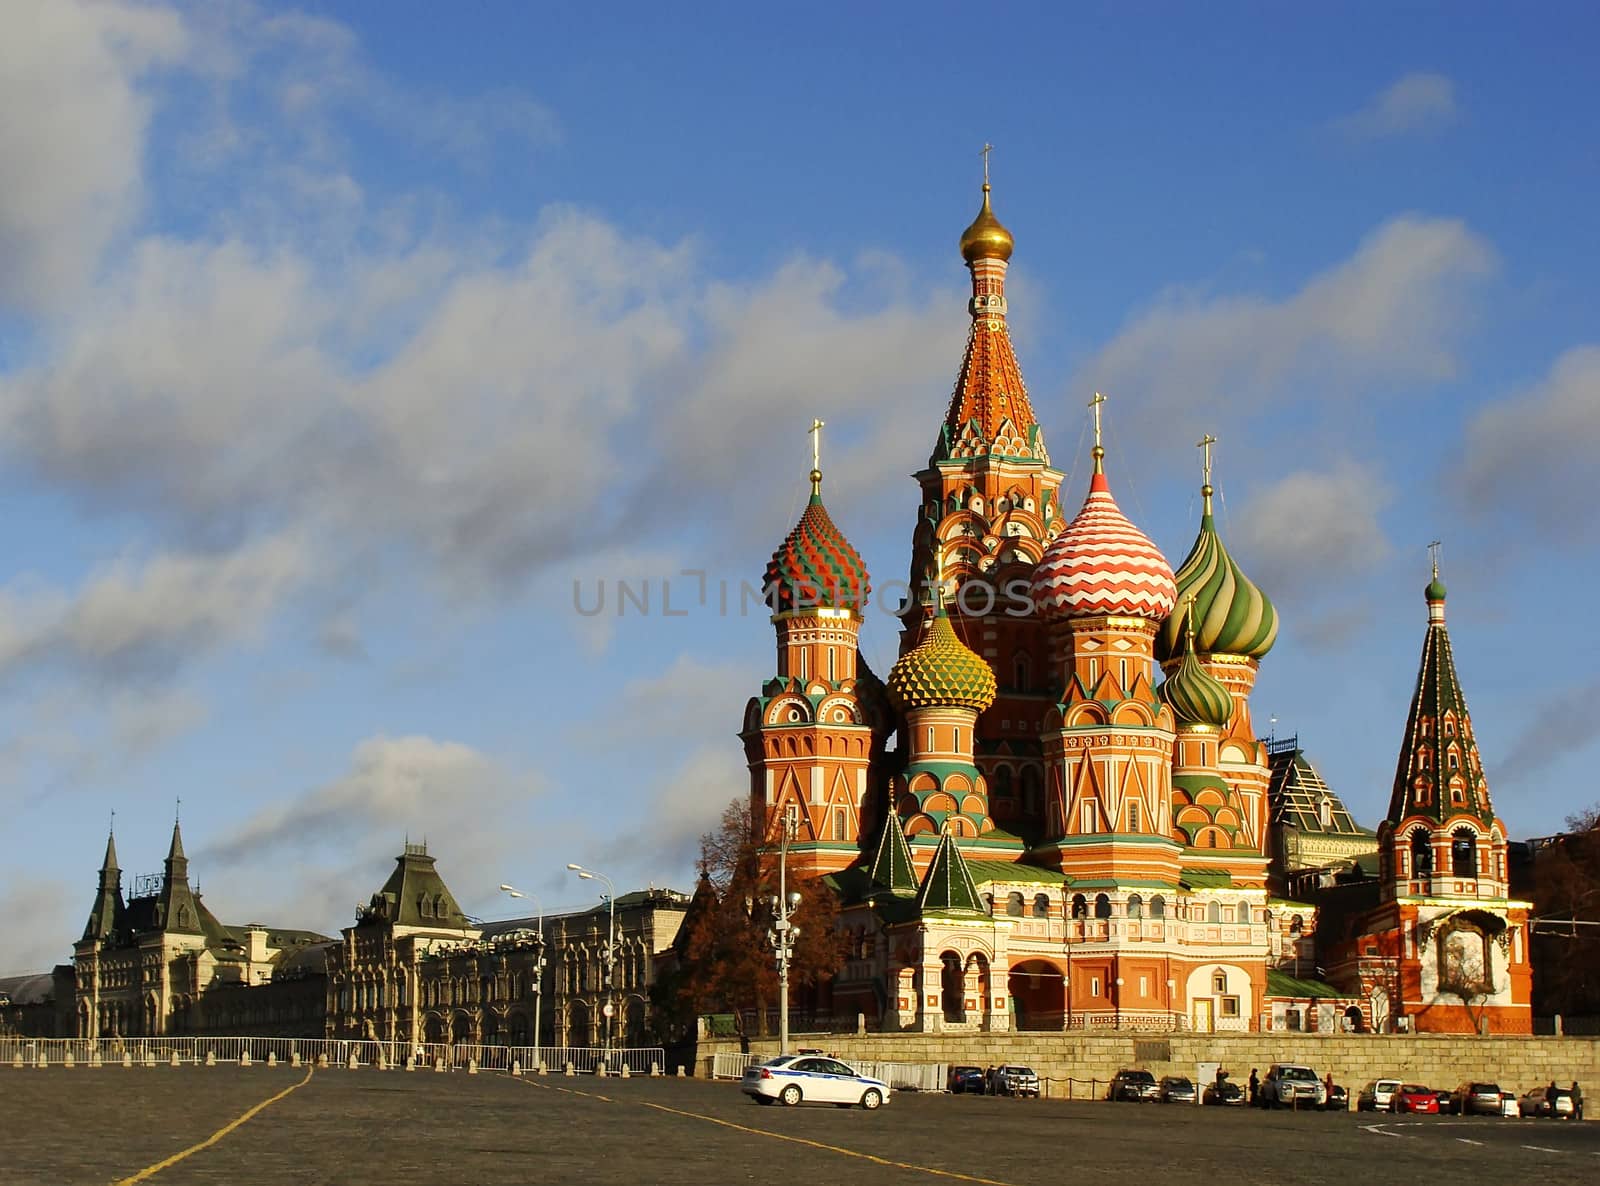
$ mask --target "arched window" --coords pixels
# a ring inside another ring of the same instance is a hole
[[[1149,903],[1150,917],[1153,919],[1163,919],[1165,916],[1165,904],[1164,897],[1158,894],[1153,897]]]
[[[1104,893],[1096,894],[1095,903],[1095,918],[1100,919],[1109,919],[1112,914],[1110,898]]]
[[[1080,893],[1074,894],[1071,903],[1071,914],[1073,919],[1082,919],[1088,916],[1086,897]]]
[[[1207,911],[1206,920],[1210,923],[1221,923],[1221,904],[1213,900],[1207,906]]]
[[[1412,865],[1412,877],[1419,878],[1430,876],[1432,872],[1432,852],[1429,835],[1426,831],[1419,828],[1411,833],[1410,846]]]
[[[1464,827],[1456,829],[1452,835],[1451,855],[1452,861],[1452,876],[1463,878],[1477,877],[1477,835],[1469,828]]]
[[[1038,893],[1034,899],[1034,916],[1040,918],[1044,918],[1048,917],[1049,911],[1049,898],[1047,894],[1043,893]]]
[[[1250,905],[1246,902],[1240,902],[1237,907],[1237,923],[1244,925],[1248,925],[1251,920]]]
[[[1021,917],[1024,913],[1023,895],[1019,892],[1014,891],[1008,894],[1006,908],[1008,916]]]
[[[1127,916],[1131,919],[1137,919],[1142,917],[1143,911],[1143,905],[1142,896],[1136,893],[1130,895],[1127,901]]]

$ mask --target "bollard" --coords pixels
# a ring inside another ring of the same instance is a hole
[[[269,1052],[266,1062],[267,1068],[272,1068],[277,1066],[277,1057],[275,1052]]]
[[[325,1068],[329,1066],[327,1053],[320,1053],[316,1056],[315,1065],[318,1068]]]
[[[349,1057],[347,1064],[347,1069],[353,1071],[359,1068],[358,1058],[353,1052]]]
[[[153,1051],[147,1049],[144,1054],[143,1063],[144,1067],[152,1068],[156,1066],[156,1059]]]
[[[564,1075],[570,1078],[576,1074],[574,1064],[569,1060],[565,1065]]]
[[[512,1064],[510,1073],[512,1077],[521,1077],[522,1071],[520,1060],[514,1060]]]
[[[297,1068],[302,1065],[300,1053],[296,1050],[291,1053],[291,1062],[290,1064],[292,1068]]]
[[[467,1074],[478,1074],[479,1070],[478,1064],[476,1058],[469,1058],[467,1066]]]
[[[205,1061],[205,1065],[209,1067],[216,1065],[216,1061],[215,1052],[212,1050],[208,1050]]]
[[[621,1070],[620,1075],[623,1078],[627,1078],[631,1077],[630,1069],[625,1063]]]
[[[98,1068],[103,1066],[103,1058],[98,1049],[96,1049],[91,1054],[90,1060],[89,1064],[91,1068]]]
[[[660,1062],[652,1060],[650,1073],[650,1077],[662,1077],[663,1072]]]
[[[681,1078],[686,1077],[686,1068],[680,1064],[676,1069],[676,1077]]]
[[[122,1056],[121,1065],[125,1068],[131,1068],[133,1064],[132,1056],[130,1052],[125,1051]]]
[[[447,1069],[443,1057],[436,1057],[434,1061],[434,1066],[433,1068],[436,1073],[444,1073]]]
[[[536,1069],[536,1073],[541,1076],[547,1075],[547,1068],[541,1058],[538,1063]]]
[[[249,1067],[253,1065],[249,1051],[245,1050],[240,1056],[239,1063],[240,1067]]]
[[[22,1069],[24,1064],[20,1051],[14,1053],[11,1065],[13,1069]]]
[[[601,1064],[597,1064],[593,1072],[596,1077],[604,1078],[608,1074],[603,1063]]]
[[[374,1065],[379,1070],[388,1070],[388,1065],[387,1060],[381,1049],[378,1054]]]
[[[37,1069],[45,1069],[48,1065],[49,1060],[47,1054],[41,1052],[37,1057],[35,1064]]]
[[[180,1067],[180,1059],[178,1053],[175,1051],[171,1053],[169,1064],[172,1067]]]
[[[62,1064],[65,1069],[72,1069],[76,1066],[75,1057],[69,1049],[64,1056]]]
[[[404,1069],[408,1072],[414,1072],[416,1069],[416,1061],[414,1055],[408,1055],[406,1059]]]

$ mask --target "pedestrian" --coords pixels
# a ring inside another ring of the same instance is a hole
[[[986,1069],[984,1075],[985,1091],[989,1094],[993,1095],[998,1094],[995,1078],[995,1067],[991,1064]]]
[[[1552,1078],[1546,1090],[1545,1096],[1550,1116],[1556,1117],[1556,1102],[1558,1090],[1554,1081]]]
[[[1251,1106],[1259,1106],[1259,1091],[1260,1085],[1257,1068],[1252,1068],[1248,1082],[1248,1101]]]
[[[1332,1100],[1334,1085],[1334,1080],[1330,1070],[1325,1077],[1324,1084],[1325,1094],[1324,1098],[1325,1102]]]
[[[1581,1089],[1577,1081],[1572,1081],[1570,1093],[1573,1109],[1573,1119],[1582,1121],[1583,1117]]]

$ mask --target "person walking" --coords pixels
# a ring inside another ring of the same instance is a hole
[[[1259,1094],[1260,1084],[1257,1068],[1252,1068],[1248,1082],[1248,1104],[1253,1107],[1259,1106]]]
[[[1582,1095],[1579,1083],[1574,1080],[1571,1085],[1570,1092],[1573,1108],[1573,1119],[1582,1121],[1583,1117],[1582,1106]]]
[[[1557,1116],[1556,1103],[1558,1089],[1554,1080],[1552,1078],[1546,1090],[1545,1095],[1546,1102],[1550,1116],[1553,1118]]]

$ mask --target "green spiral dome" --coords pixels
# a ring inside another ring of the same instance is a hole
[[[1162,683],[1159,690],[1161,696],[1171,708],[1178,726],[1208,726],[1219,728],[1225,727],[1232,715],[1233,699],[1227,688],[1207,671],[1195,655],[1190,631],[1185,630],[1179,665]]]
[[[900,711],[939,706],[966,707],[981,712],[994,701],[997,691],[996,677],[988,663],[962,643],[942,608],[932,620],[921,641],[894,664],[885,683],[889,697]]]
[[[1261,658],[1273,647],[1278,631],[1278,615],[1270,600],[1245,576],[1229,554],[1217,533],[1209,507],[1203,516],[1199,536],[1175,575],[1178,607],[1184,606],[1191,594],[1194,599],[1194,649],[1201,653],[1219,653]],[[1156,657],[1163,663],[1178,654],[1183,628],[1183,613],[1180,607],[1165,620],[1155,640]]]

